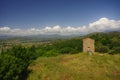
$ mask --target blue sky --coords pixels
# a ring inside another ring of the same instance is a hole
[[[87,25],[98,20],[102,18],[105,18],[113,20],[120,20],[120,0],[0,0],[0,27],[18,28],[22,29],[37,28],[46,28],[46,26],[54,27],[54,26],[58,25],[62,27],[71,26],[74,28],[75,27],[77,27]]]

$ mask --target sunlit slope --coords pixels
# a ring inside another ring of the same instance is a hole
[[[120,55],[107,55],[109,54],[101,55],[100,54],[90,55],[82,53],[78,53],[80,54],[68,55],[62,55],[55,57],[40,57],[29,66],[29,68],[31,71],[31,72],[28,77],[27,80],[120,80]]]

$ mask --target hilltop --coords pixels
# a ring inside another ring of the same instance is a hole
[[[71,54],[56,56],[58,57],[40,57],[31,64],[28,69],[31,70],[31,71],[27,79],[28,80],[119,80],[120,78],[120,65],[119,60],[120,62],[120,56],[119,54],[115,55],[107,55],[109,54],[100,55],[96,53],[95,55],[91,55],[93,56],[83,53],[78,53],[80,54],[76,54],[70,55]]]

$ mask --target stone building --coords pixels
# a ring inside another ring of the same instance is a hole
[[[95,51],[95,46],[94,45],[95,41],[93,39],[89,38],[84,38],[83,41],[83,52],[86,52],[90,53],[88,52],[94,53]]]

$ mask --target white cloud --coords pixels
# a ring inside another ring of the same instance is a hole
[[[98,32],[113,31],[120,30],[120,20],[111,20],[107,18],[103,18],[99,19],[99,20],[89,24],[88,26],[72,27],[71,26],[63,27],[62,27],[58,25],[52,27],[48,26],[41,29],[37,28],[23,29],[15,29],[17,28],[12,29],[9,27],[0,27],[0,34],[13,35],[22,35],[20,36],[26,35],[30,35],[45,34],[57,34],[64,35],[79,34],[86,34],[94,32]]]
[[[0,27],[0,31],[1,31],[5,32],[10,30],[10,28],[8,27]]]
[[[116,21],[118,20],[110,20],[106,18],[102,18],[97,21],[89,24],[89,28],[93,31],[96,32],[97,30],[97,32],[110,31],[118,30],[119,29],[120,31],[120,20]]]

